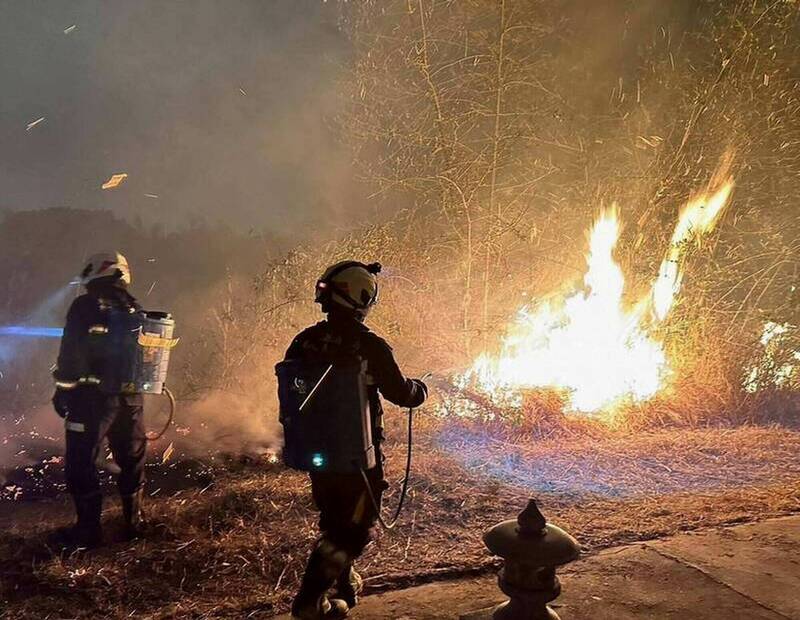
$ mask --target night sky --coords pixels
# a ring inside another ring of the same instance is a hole
[[[319,0],[72,0],[65,2],[34,0],[0,0],[0,211],[49,207],[108,208],[126,219],[161,223],[170,228],[223,220],[240,229],[264,229],[290,235],[316,222],[336,222],[355,198],[348,153],[330,124],[341,104],[335,88],[347,59],[348,43],[336,26],[335,8]],[[99,188],[113,173],[128,173],[128,179],[114,191]],[[27,131],[27,125],[42,117],[46,119]]]

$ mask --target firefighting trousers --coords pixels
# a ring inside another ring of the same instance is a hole
[[[377,520],[377,513],[367,493],[361,473],[339,474],[319,472],[311,472],[312,497],[320,513],[319,526],[323,538],[340,550],[345,552],[351,561],[361,555],[371,538],[371,531]],[[379,505],[383,493],[388,486],[383,476],[383,469],[380,465],[366,472],[374,496]]]
[[[100,481],[96,463],[103,441],[107,437],[113,458],[121,470],[118,476],[117,483],[121,495],[131,495],[143,486],[145,477],[146,435],[143,417],[143,401],[141,395],[107,395],[92,387],[77,388],[71,396],[68,413],[65,419],[66,436],[65,474],[68,491],[78,498],[100,493]]]

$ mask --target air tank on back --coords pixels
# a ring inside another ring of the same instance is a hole
[[[143,311],[129,313],[118,310],[109,316],[108,329],[104,344],[109,357],[114,360],[106,366],[100,388],[109,393],[133,393],[160,394],[164,391],[171,350],[179,340],[173,338],[175,323],[170,314],[165,312]]]

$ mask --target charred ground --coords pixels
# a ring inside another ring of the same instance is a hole
[[[574,532],[587,551],[688,530],[782,515],[800,510],[800,433],[776,426],[631,432],[568,428],[535,439],[474,424],[442,426],[419,419],[420,431],[408,506],[400,526],[390,534],[381,532],[360,563],[369,592],[484,571],[496,566],[479,540],[485,527],[513,516],[531,495],[538,498],[549,518]],[[262,458],[218,458],[199,467],[179,460],[151,468],[149,512],[153,523],[151,537],[139,543],[114,542],[118,508],[108,499],[105,519],[109,548],[66,558],[52,553],[43,542],[46,532],[70,516],[64,501],[54,500],[4,507],[0,550],[5,617],[175,617],[266,617],[285,609],[298,582],[316,527],[306,477]],[[404,446],[390,444],[390,480],[397,483]],[[387,502],[396,501],[396,483]]]

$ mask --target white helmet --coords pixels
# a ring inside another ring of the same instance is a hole
[[[92,281],[102,278],[108,278],[116,276],[118,279],[127,285],[131,283],[131,274],[127,260],[120,252],[112,252],[108,253],[99,253],[92,255],[80,275],[81,282],[85,285]]]
[[[317,282],[316,287],[315,301],[323,306],[323,311],[327,311],[326,306],[331,302],[353,311],[362,318],[366,317],[370,308],[378,302],[378,283],[376,275],[382,270],[379,263],[366,264],[355,261],[342,261],[328,268]]]

